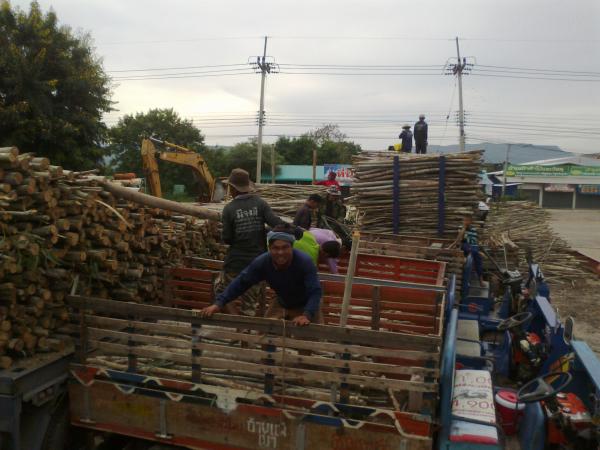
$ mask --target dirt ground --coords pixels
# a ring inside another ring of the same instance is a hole
[[[551,225],[555,231],[571,245],[575,249],[587,256],[600,261],[600,210],[586,210],[548,209],[551,217]]]
[[[575,319],[575,334],[577,338],[586,340],[592,349],[600,356],[600,277],[595,277],[590,274],[590,280],[586,283],[574,287],[566,286],[562,287],[556,286],[551,286],[551,294],[553,303],[557,309],[560,317],[564,318],[570,315]],[[575,249],[587,256],[600,261],[600,211],[580,210],[550,210],[552,228]]]

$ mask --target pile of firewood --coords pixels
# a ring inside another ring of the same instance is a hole
[[[480,231],[482,243],[502,269],[508,262],[508,269],[518,268],[524,274],[528,274],[527,255],[530,251],[532,260],[540,265],[545,277],[554,284],[574,283],[578,280],[590,278],[590,271],[586,264],[582,263],[574,254],[568,243],[557,235],[550,226],[548,212],[534,203],[523,201],[493,202],[484,228]]]
[[[399,186],[398,207],[399,233],[434,235],[438,230],[438,202],[440,163],[441,156],[445,157],[445,184],[444,188],[445,204],[445,236],[456,235],[464,214],[473,213],[477,207],[477,203],[483,195],[479,185],[479,175],[482,165],[482,151],[440,155],[425,155],[399,154]],[[359,210],[359,223],[361,230],[376,233],[393,233],[394,173],[394,152],[363,152],[352,159],[355,172],[350,203]]]
[[[222,259],[216,224],[117,199],[99,184],[103,179],[88,172],[72,172],[50,164],[48,159],[20,153],[15,147],[0,148],[0,293],[0,367],[10,367],[13,358],[63,348],[63,342],[55,338],[54,331],[69,319],[63,300],[72,287],[75,276],[79,274],[78,293],[99,297],[138,302],[159,302],[163,293],[163,274],[166,267],[180,263],[188,255]]]

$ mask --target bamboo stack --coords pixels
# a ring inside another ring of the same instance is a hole
[[[55,331],[69,319],[63,300],[71,288],[75,275],[80,274],[79,293],[100,297],[139,302],[161,302],[164,269],[181,262],[186,255],[222,258],[215,224],[146,207],[117,199],[98,184],[101,179],[90,172],[72,172],[50,164],[48,159],[21,153],[14,147],[0,148],[0,315],[0,368],[9,368],[15,358],[64,348],[64,342],[55,337]]]
[[[269,184],[258,184],[256,187],[256,193],[264,199],[277,214],[293,218],[297,212],[311,194],[317,194],[325,197],[328,189],[326,186],[316,185]]]
[[[485,247],[489,248],[491,256],[504,268],[507,262],[510,269],[518,268],[524,275],[528,273],[526,255],[530,250],[534,262],[539,263],[546,279],[553,284],[574,284],[578,281],[590,279],[590,269],[576,257],[567,242],[558,236],[551,228],[547,211],[533,203],[525,201],[512,201],[493,203],[484,228],[480,232],[482,241]]]
[[[424,155],[399,154],[399,232],[424,235],[435,235],[438,230],[438,208],[439,166],[440,156],[445,156],[445,236],[454,236],[461,224],[463,215],[474,211],[481,196],[478,177],[482,167],[482,150],[461,153],[441,155]],[[359,210],[359,223],[361,230],[374,233],[393,233],[393,159],[396,154],[389,152],[363,152],[352,159],[355,173],[350,203]]]

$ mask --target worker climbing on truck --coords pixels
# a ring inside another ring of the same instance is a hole
[[[266,281],[276,294],[276,298],[269,307],[266,317],[290,320],[297,326],[306,326],[312,322],[323,323],[320,307],[322,292],[315,265],[309,256],[302,252],[293,248],[295,237],[290,233],[275,231],[270,231],[267,237],[269,251],[256,258],[238,275],[216,299],[214,304],[205,308],[200,311],[200,317],[209,317],[222,310],[229,303],[262,281]]]
[[[272,227],[282,223],[281,219],[275,215],[268,204],[253,191],[253,184],[250,180],[248,172],[240,168],[232,170],[227,182],[233,200],[224,207],[222,217],[223,227],[222,236],[223,242],[230,246],[225,258],[223,271],[217,284],[217,292],[221,292],[253,259],[266,251],[265,239],[266,235],[265,223]],[[258,285],[247,289],[241,297],[241,306],[229,305],[226,312],[251,316],[263,314],[263,289]]]
[[[277,225],[272,231],[292,233],[296,239],[293,245],[293,248],[301,251],[310,257],[317,268],[320,262],[328,264],[330,273],[334,274],[338,274],[337,263],[341,252],[342,242],[340,238],[330,229],[312,228],[308,231],[290,224]]]

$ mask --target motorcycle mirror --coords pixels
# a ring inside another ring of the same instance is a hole
[[[563,336],[564,342],[569,346],[574,337],[574,320],[572,316],[570,316],[565,320]]]

